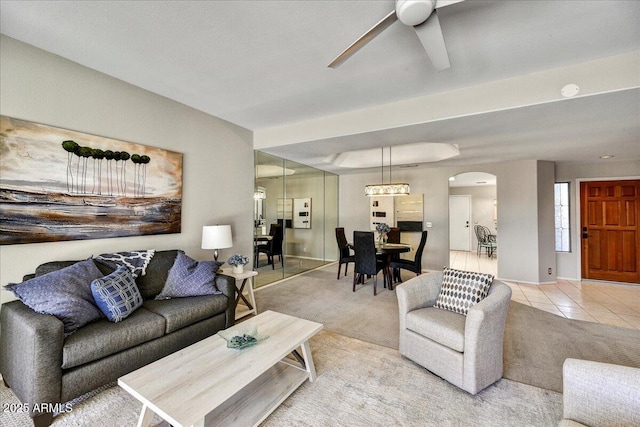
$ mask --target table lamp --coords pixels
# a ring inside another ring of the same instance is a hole
[[[203,226],[202,237],[202,249],[214,249],[214,260],[218,260],[219,253],[218,252],[219,249],[230,248],[233,246],[231,227],[230,225],[217,225],[213,226]]]

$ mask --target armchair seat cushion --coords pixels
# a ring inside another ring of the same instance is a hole
[[[462,315],[446,310],[430,307],[410,311],[406,316],[406,329],[412,331],[444,346],[459,352],[464,352],[465,330],[466,317]]]
[[[165,319],[160,316],[140,307],[122,322],[114,323],[105,318],[82,327],[65,339],[62,355],[62,368],[66,369],[82,365],[133,347],[164,335],[165,327]]]

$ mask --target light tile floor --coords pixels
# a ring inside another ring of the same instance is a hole
[[[640,285],[620,284],[607,283],[594,281],[579,281],[559,279],[557,283],[552,285],[533,285],[510,281],[504,281],[512,288],[512,300],[544,310],[563,317],[631,328],[640,329]],[[479,257],[473,252],[451,251],[451,267],[497,275],[497,257],[491,260],[487,259],[486,255]]]

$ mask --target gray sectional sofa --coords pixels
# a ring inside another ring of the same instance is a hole
[[[52,423],[53,414],[46,410],[116,380],[117,378],[233,325],[235,312],[235,279],[221,274],[216,275],[216,285],[223,294],[160,300],[152,299],[161,292],[178,251],[157,251],[147,267],[146,274],[137,278],[136,283],[144,301],[143,305],[122,321],[114,323],[104,318],[85,325],[65,338],[62,321],[51,315],[39,314],[18,300],[3,304],[0,314],[0,372],[6,385],[14,391],[21,403],[28,404],[35,426],[46,426]],[[77,261],[49,262],[38,267],[36,274],[42,274],[71,265]]]

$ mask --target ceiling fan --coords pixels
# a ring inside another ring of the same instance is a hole
[[[436,9],[460,2],[465,0],[395,0],[395,10],[391,12],[376,24],[338,56],[328,67],[335,68],[341,64],[397,20],[408,26],[413,27],[435,68],[440,71],[451,67],[444,39],[437,14]]]

